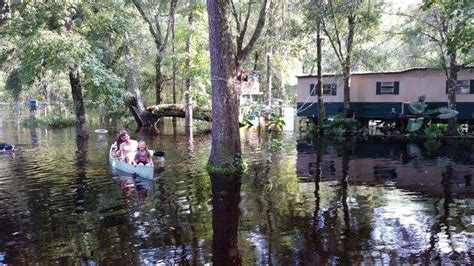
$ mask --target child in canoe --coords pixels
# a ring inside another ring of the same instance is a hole
[[[137,153],[136,151],[135,157],[133,161],[133,164],[138,165],[145,165],[149,166],[153,165],[153,161],[152,161],[150,153],[147,146],[144,141],[139,141],[138,144]]]

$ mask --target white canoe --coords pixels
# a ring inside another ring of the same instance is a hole
[[[136,174],[141,177],[149,179],[153,179],[154,177],[154,166],[134,165],[121,161],[114,156],[114,152],[113,149],[115,146],[115,144],[112,144],[109,151],[109,161],[112,167],[127,173],[134,174]],[[152,151],[149,152],[152,153]]]

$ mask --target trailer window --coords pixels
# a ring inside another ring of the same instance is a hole
[[[456,94],[469,94],[470,92],[470,80],[457,80],[456,85]]]
[[[316,87],[315,84],[310,84],[309,91],[309,95],[311,96],[315,96],[317,95],[316,91]]]
[[[382,82],[381,90],[381,94],[394,94],[394,82]]]
[[[330,83],[332,84],[323,84],[323,95],[336,95],[336,84],[334,83]]]

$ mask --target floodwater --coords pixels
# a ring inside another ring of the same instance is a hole
[[[133,138],[145,138],[150,148],[165,150],[165,164],[155,166],[156,180],[137,179],[109,168],[107,152],[119,129],[108,127],[109,133],[102,137],[94,133],[92,125],[89,141],[76,141],[74,129],[53,130],[41,128],[29,129],[18,126],[16,122],[4,119],[0,125],[0,140],[20,144],[16,154],[0,154],[0,264],[77,264],[200,264],[212,263],[216,265],[309,264],[470,264],[473,259],[474,239],[474,195],[472,185],[474,166],[474,142],[420,143],[349,141],[338,143],[327,140],[307,139],[294,131],[275,135],[253,129],[242,129],[242,144],[248,170],[240,177],[226,178],[213,175],[214,187],[205,167],[210,150],[210,134],[197,134],[191,139],[186,137],[179,122],[176,131],[167,120],[161,136],[129,132]]]

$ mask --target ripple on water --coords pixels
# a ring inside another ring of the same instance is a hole
[[[36,130],[36,144],[26,147],[14,157],[0,157],[0,263],[23,264],[66,262],[70,264],[87,261],[108,264],[145,264],[149,263],[202,264],[212,263],[214,256],[230,253],[240,257],[243,264],[427,264],[437,261],[448,264],[467,263],[473,246],[472,197],[458,194],[466,191],[473,163],[452,151],[443,153],[437,159],[425,158],[424,148],[414,145],[363,142],[333,143],[329,141],[309,143],[286,134],[278,136],[261,132],[242,135],[243,151],[249,170],[243,175],[239,195],[228,201],[223,197],[213,202],[210,180],[205,168],[210,150],[210,135],[196,135],[193,146],[180,134],[153,136],[134,134],[135,138],[144,137],[150,146],[166,151],[166,160],[163,166],[155,169],[160,179],[149,181],[120,176],[109,170],[107,147],[115,137],[115,129],[107,128],[109,132],[100,143],[93,133],[88,143],[76,143],[73,130]],[[19,140],[31,141],[28,129],[20,132]],[[213,239],[219,240],[224,253],[213,249]],[[280,146],[272,143],[272,138],[279,138]]]

